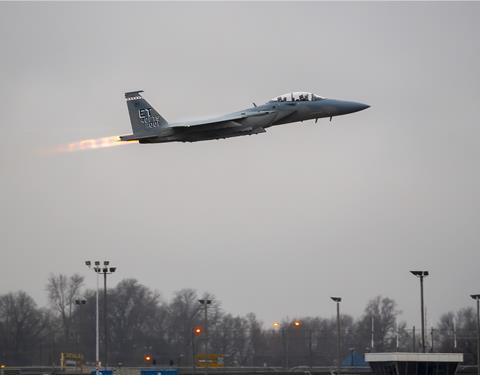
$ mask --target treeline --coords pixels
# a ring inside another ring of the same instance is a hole
[[[225,366],[323,366],[336,364],[336,318],[308,317],[296,317],[300,323],[298,327],[291,321],[282,321],[277,327],[265,326],[251,313],[244,316],[235,316],[222,310],[220,302],[208,293],[201,296],[194,289],[184,289],[175,293],[171,301],[164,302],[158,293],[132,279],[124,279],[108,291],[108,363],[113,366],[128,366],[143,365],[144,354],[151,354],[159,365],[173,363],[178,366],[192,365],[193,351],[203,353],[205,334],[193,335],[194,328],[204,324],[203,310],[197,299],[211,299],[212,303],[208,308],[209,353],[225,354]],[[29,295],[21,291],[0,296],[0,362],[10,365],[58,365],[61,352],[83,353],[88,363],[95,363],[95,290],[83,290],[83,276],[50,275],[47,285],[49,308],[39,308]],[[398,321],[399,311],[394,299],[378,296],[368,302],[362,316],[355,319],[351,315],[341,314],[342,357],[347,357],[354,350],[360,353],[367,351],[411,351],[420,349],[420,331],[417,327],[415,339],[411,328],[407,329],[406,323]],[[427,331],[428,351],[443,352],[464,352],[466,363],[474,363],[476,348],[476,314],[473,308],[465,308],[455,313],[451,312],[444,314],[435,328]],[[103,290],[100,294],[100,360],[104,359],[103,312]],[[374,327],[372,350],[372,320]]]

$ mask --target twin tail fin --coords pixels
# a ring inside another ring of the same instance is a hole
[[[134,135],[145,135],[155,133],[159,130],[168,126],[168,122],[141,96],[142,91],[125,92],[125,96],[129,113],[132,129]]]

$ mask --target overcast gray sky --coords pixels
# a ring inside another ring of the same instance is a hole
[[[343,296],[342,311],[359,316],[368,300],[379,294],[396,299],[408,325],[419,324],[419,286],[409,269],[429,269],[425,287],[428,322],[433,323],[441,313],[473,304],[467,295],[480,292],[479,112],[480,92],[480,3],[267,3],[0,3],[0,60],[1,246],[2,264],[0,293],[24,289],[41,305],[46,305],[45,286],[49,272],[82,273],[91,288],[95,279],[84,266],[84,259],[108,259],[119,268],[110,285],[124,278],[135,278],[170,298],[173,291],[188,287],[214,293],[228,312],[244,314],[253,310],[267,326],[277,319],[307,315],[333,316],[335,311],[329,295]],[[154,107],[169,121],[220,114],[241,109],[290,91],[310,91],[323,96],[369,103],[371,108],[353,115],[270,128],[266,134],[190,144],[130,145],[106,149],[45,155],[42,151],[78,140],[131,133],[123,92],[142,89]]]

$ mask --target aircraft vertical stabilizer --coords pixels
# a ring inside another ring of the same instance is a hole
[[[125,93],[133,134],[145,134],[154,133],[160,129],[166,127],[168,123],[141,95],[142,91],[134,91]]]

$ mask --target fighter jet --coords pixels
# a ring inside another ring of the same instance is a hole
[[[221,116],[205,120],[170,123],[155,110],[141,95],[142,91],[135,91],[125,93],[133,134],[119,137],[121,141],[136,141],[140,143],[189,142],[218,139],[263,133],[270,127],[283,124],[315,119],[315,123],[320,118],[330,118],[356,112],[369,108],[369,105],[356,102],[325,98],[308,92],[294,92],[281,95],[272,99],[266,103],[258,106],[253,102],[253,107]]]

